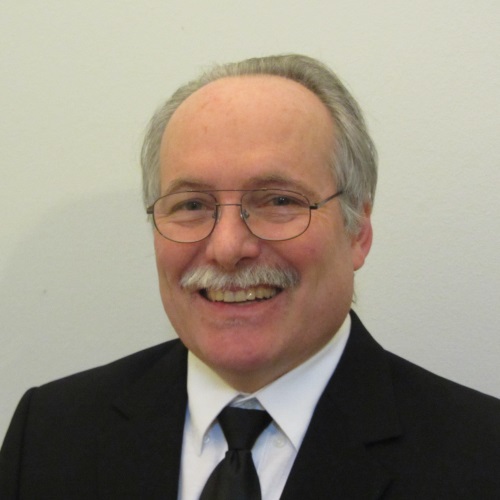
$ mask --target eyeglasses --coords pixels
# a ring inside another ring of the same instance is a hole
[[[281,241],[296,238],[305,232],[309,226],[311,219],[311,210],[317,210],[344,192],[341,190],[319,202],[311,204],[307,197],[294,191],[275,189],[259,189],[255,190],[222,190],[177,192],[160,197],[147,209],[147,213],[153,216],[155,227],[162,236],[172,241],[182,243],[192,243],[200,241],[208,237],[214,229],[221,216],[221,206],[240,206],[240,216],[251,233],[261,239],[271,241]],[[232,203],[224,204],[218,203],[215,193],[224,192],[242,192],[240,203]]]

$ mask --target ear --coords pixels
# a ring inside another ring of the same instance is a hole
[[[362,267],[371,247],[373,235],[371,220],[371,206],[365,205],[357,234],[353,235],[351,239],[351,245],[353,268],[355,272]]]

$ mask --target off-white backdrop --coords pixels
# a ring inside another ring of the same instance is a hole
[[[211,63],[273,53],[302,52],[322,59],[338,72],[361,103],[380,153],[380,181],[374,216],[375,239],[371,256],[357,277],[357,309],[373,334],[384,346],[437,373],[496,396],[500,396],[499,280],[500,92],[499,47],[500,3],[496,0],[364,0],[255,0],[251,1],[163,0],[3,0],[0,7],[0,170],[0,302],[2,326],[0,332],[0,441],[19,397],[28,387],[121,357],[174,336],[163,312],[157,292],[151,232],[141,205],[138,157],[143,130],[154,109],[179,85]]]

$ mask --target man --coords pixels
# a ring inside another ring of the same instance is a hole
[[[41,499],[107,498],[184,499],[209,498],[318,499],[487,499],[500,498],[500,402],[437,377],[383,350],[371,337],[351,309],[355,271],[362,266],[373,241],[370,220],[376,181],[376,155],[358,106],[333,73],[319,62],[303,56],[290,55],[249,60],[216,68],[178,90],[152,120],[142,154],[146,208],[155,223],[154,242],[163,306],[180,339],[136,354],[122,360],[28,391],[18,407],[1,452],[1,498]],[[267,420],[249,445],[228,446],[232,439],[224,415],[235,412],[243,422],[249,414]],[[235,460],[248,475],[227,487]],[[224,495],[219,488],[237,488]],[[245,494],[248,478],[252,493]]]

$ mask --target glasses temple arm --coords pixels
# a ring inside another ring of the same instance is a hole
[[[312,210],[316,210],[320,208],[328,202],[337,197],[343,194],[343,190],[340,190],[329,197],[308,207]]]

